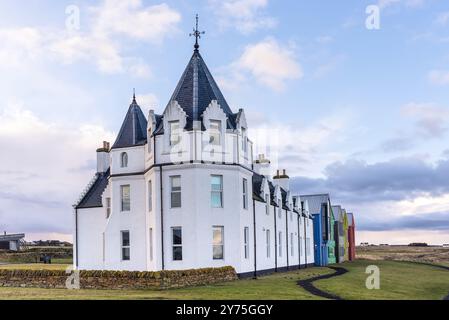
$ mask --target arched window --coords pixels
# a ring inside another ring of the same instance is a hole
[[[121,155],[121,167],[124,168],[128,167],[128,156],[126,152],[123,152]]]

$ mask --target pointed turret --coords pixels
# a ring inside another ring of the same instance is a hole
[[[194,121],[202,121],[201,117],[203,113],[208,107],[213,100],[216,100],[224,112],[228,117],[228,129],[235,129],[235,121],[236,115],[231,110],[222,93],[209,70],[201,55],[196,48],[170,100],[168,105],[175,100],[187,114],[187,123],[185,129],[191,131]]]
[[[134,93],[132,102],[129,108],[119,133],[117,138],[112,148],[113,149],[130,147],[142,145],[146,144],[147,134],[146,136],[147,121],[140,107],[137,103],[136,98]]]

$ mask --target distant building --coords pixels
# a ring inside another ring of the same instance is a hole
[[[444,249],[445,248],[449,248],[449,244],[443,244]]]
[[[409,244],[409,247],[428,247],[428,244],[426,243],[413,243]]]
[[[22,243],[24,243],[25,234],[15,234],[7,235],[5,231],[5,234],[0,236],[0,250],[19,251],[21,247]]]

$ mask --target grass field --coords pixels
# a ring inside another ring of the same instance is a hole
[[[316,287],[322,290],[330,292],[348,300],[440,300],[449,294],[449,271],[436,267],[407,262],[385,261],[367,261],[362,260],[354,262],[341,264],[350,272],[342,276],[326,280],[322,280],[315,283]],[[379,267],[380,273],[380,290],[368,290],[365,285],[366,280],[368,275],[364,273],[368,265],[375,265]]]
[[[412,261],[436,264],[449,266],[449,248],[435,247],[420,247],[398,246],[374,246],[370,247],[357,247],[356,253],[358,259],[371,260],[383,260],[406,261]]]
[[[12,264],[0,265],[0,271],[1,269],[12,270],[65,270],[71,265],[67,264],[39,264],[33,263],[35,264]]]
[[[21,288],[0,288],[0,299],[11,300],[25,299],[40,300],[51,300],[84,299],[88,300],[97,299],[171,299],[175,300],[179,299],[194,300],[259,300],[263,299],[274,300],[309,300],[317,298],[299,287],[296,283],[299,279],[304,279],[331,272],[329,268],[311,268],[307,269],[272,275],[255,280],[250,279],[231,282],[217,285],[180,289],[176,289],[163,291],[159,290],[81,290],[43,289]]]
[[[261,277],[257,280],[242,280],[216,285],[163,291],[159,290],[78,290],[12,288],[0,288],[0,299],[142,299],[156,299],[219,300],[259,300],[263,299],[284,300],[302,300],[319,299],[297,286],[297,281],[328,273],[334,273],[330,268],[311,268]],[[389,261],[371,261],[361,260],[354,262],[340,265],[350,271],[342,276],[326,280],[322,280],[315,283],[318,288],[340,296],[345,299],[397,299],[440,300],[449,293],[449,271],[430,266],[413,263]],[[365,267],[374,264],[380,268],[381,290],[367,290],[365,284],[366,277]],[[55,265],[24,265],[19,267],[23,269],[65,269],[66,265]],[[17,269],[17,266],[0,266],[0,268]]]

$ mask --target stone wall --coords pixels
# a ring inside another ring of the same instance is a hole
[[[142,272],[114,271],[80,271],[80,289],[162,289],[179,288],[191,286],[207,285],[212,284],[237,280],[237,275],[234,268],[231,267],[215,268],[178,271]],[[38,270],[0,270],[0,287],[18,287],[41,288],[56,288],[65,289],[67,280],[69,275],[64,271]]]

